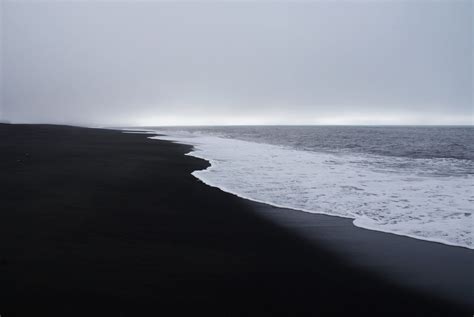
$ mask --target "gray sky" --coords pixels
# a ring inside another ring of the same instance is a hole
[[[150,125],[165,124],[473,124],[473,1],[330,1],[272,2],[267,0],[206,2],[122,1],[47,1],[1,0],[2,28],[2,112],[4,118],[17,122],[35,122]]]

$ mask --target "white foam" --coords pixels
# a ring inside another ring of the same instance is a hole
[[[278,146],[183,132],[174,133],[170,136],[151,137],[194,145],[194,149],[189,155],[208,160],[212,165],[205,170],[191,173],[207,184],[244,198],[277,206],[311,212],[350,218],[354,219],[354,224],[359,227],[474,249],[473,242],[473,175],[442,176],[426,174],[424,170],[396,170],[380,167],[392,165],[404,159],[378,156],[321,153],[295,150]],[[450,164],[449,161],[426,160],[421,166],[432,164]],[[379,164],[381,160],[388,161],[383,165]]]

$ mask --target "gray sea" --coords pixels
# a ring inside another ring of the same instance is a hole
[[[192,173],[206,183],[245,198],[278,206],[309,212],[352,218],[356,226],[458,246],[473,248],[474,164],[474,127],[434,127],[397,126],[383,127],[326,126],[235,126],[231,127],[159,127],[151,129],[167,136],[163,138],[194,145],[194,150],[189,154],[211,161],[211,168]]]

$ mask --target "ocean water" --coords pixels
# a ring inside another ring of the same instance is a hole
[[[196,127],[152,128],[163,135],[158,138],[194,145],[194,149],[188,154],[210,161],[211,165],[207,170],[194,171],[193,175],[209,185],[248,199],[286,208],[350,218],[355,226],[473,249],[474,203],[474,127],[400,127],[270,126],[242,126],[238,127]]]

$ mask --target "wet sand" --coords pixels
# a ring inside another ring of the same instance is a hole
[[[343,218],[274,207],[259,203],[248,202],[263,216],[281,226],[290,230],[310,242],[329,251],[335,256],[359,269],[365,270],[377,275],[385,280],[451,301],[474,309],[474,250],[462,247],[456,247],[383,232],[369,230],[357,227],[352,224],[352,219]]]

